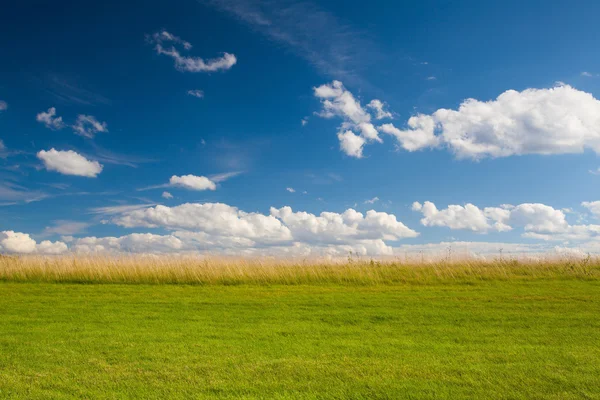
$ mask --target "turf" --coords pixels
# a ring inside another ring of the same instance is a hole
[[[293,399],[600,399],[600,281],[547,280],[495,281],[473,284],[350,286],[333,285],[263,286],[103,285],[0,283],[0,398],[30,399],[97,398],[126,399],[204,398]]]

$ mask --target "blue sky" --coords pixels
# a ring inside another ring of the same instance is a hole
[[[600,12],[600,3],[591,1],[416,2],[278,1],[251,0],[48,2],[28,0],[5,5],[0,16],[2,61],[0,85],[0,251],[20,253],[61,253],[69,251],[194,252],[245,255],[343,255],[352,250],[366,256],[388,256],[420,251],[441,252],[451,243],[474,253],[578,251],[600,251],[598,172],[600,145],[600,56],[596,50],[599,32],[595,18]]]

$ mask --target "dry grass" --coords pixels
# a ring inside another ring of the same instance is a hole
[[[576,279],[595,280],[600,279],[600,258],[505,259],[483,260],[465,259],[458,261],[415,262],[360,260],[352,259],[342,262],[309,260],[238,259],[159,256],[83,257],[79,256],[59,257],[18,257],[0,256],[0,281],[15,282],[94,283],[232,285],[247,284],[281,284],[288,285],[311,284],[345,284],[366,285],[411,283],[416,284],[426,284],[444,282],[474,282],[488,280],[534,279]]]

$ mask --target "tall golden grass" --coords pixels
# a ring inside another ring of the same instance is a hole
[[[600,280],[600,258],[559,258],[537,259],[498,258],[491,260],[464,259],[451,261],[443,260],[432,262],[411,262],[396,260],[381,261],[348,259],[343,262],[316,260],[297,260],[208,258],[173,256],[88,256],[42,257],[34,256],[18,257],[0,256],[0,281],[14,282],[161,284],[229,285],[250,284],[280,284],[289,285],[312,284],[347,284],[366,285],[411,283],[416,284],[428,284],[444,282],[473,282],[490,280],[535,279],[575,279]]]

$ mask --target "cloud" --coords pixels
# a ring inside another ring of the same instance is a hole
[[[169,185],[174,186],[181,187],[190,190],[200,191],[207,190],[216,190],[216,183],[206,177],[202,176],[187,175],[183,176],[175,176],[175,175],[170,178]]]
[[[244,173],[246,171],[233,171],[225,173],[210,175],[209,178],[210,180],[216,183],[219,183],[240,175]]]
[[[0,233],[0,252],[16,254],[60,254],[66,252],[68,249],[65,243],[45,241],[39,244],[27,234],[13,231],[4,231]]]
[[[258,252],[263,249],[268,252],[277,247],[277,252],[286,253],[285,248],[303,253],[310,253],[313,246],[315,252],[331,252],[356,250],[364,254],[391,254],[391,249],[385,241],[394,241],[404,238],[414,238],[419,234],[398,221],[394,215],[371,210],[364,215],[350,208],[341,214],[326,212],[316,215],[304,212],[295,212],[289,207],[271,208],[269,216],[254,212],[248,213],[226,204],[218,203],[187,203],[176,207],[158,206],[124,212],[111,218],[110,222],[126,228],[161,228],[171,231],[173,235],[181,239],[192,247],[216,250],[229,250],[242,248],[251,252]],[[334,250],[328,246],[343,246]]]
[[[204,93],[202,90],[198,90],[196,89],[194,90],[188,90],[187,93],[189,95],[198,98],[204,98]]]
[[[155,46],[156,54],[169,56],[175,60],[175,66],[177,70],[189,72],[214,72],[223,70],[227,70],[237,63],[237,59],[235,55],[228,53],[223,53],[222,57],[207,60],[197,57],[192,57],[182,56],[180,52],[174,45],[181,45],[185,51],[190,50],[192,46],[189,42],[184,41],[178,37],[164,30],[154,34],[148,38]],[[164,47],[168,43],[174,44],[168,47]]]
[[[8,109],[8,105],[6,101],[0,100],[0,112],[3,111],[7,110]]]
[[[147,233],[136,233],[120,237],[103,237],[105,238],[90,237],[78,239],[72,244],[72,251],[76,253],[98,253],[113,252],[136,253],[161,253],[178,252],[185,249],[182,241],[176,237],[171,235],[164,235],[164,236]]]
[[[435,122],[432,118],[421,115],[410,117],[408,124],[409,130],[402,130],[398,129],[391,123],[381,125],[378,129],[382,132],[395,136],[402,148],[408,151],[414,151],[426,148],[434,148],[438,146],[440,142],[439,137],[435,136],[434,132],[435,126]]]
[[[600,201],[595,201],[589,202],[585,201],[587,202],[582,202],[581,205],[586,208],[593,214],[595,218],[600,218]]]
[[[280,241],[291,239],[289,231],[276,218],[256,213],[247,213],[228,205],[220,203],[186,203],[175,207],[159,206],[126,212],[112,219],[113,223],[127,228],[140,227],[161,227],[172,230],[192,230],[220,236],[236,236],[251,239],[276,240]]]
[[[58,172],[62,174],[89,177],[95,177],[102,172],[103,166],[96,161],[91,161],[71,150],[67,151],[58,151],[53,148],[51,150],[45,151],[43,150],[37,153],[37,157],[43,162],[47,170]]]
[[[111,103],[111,100],[99,94],[84,88],[85,84],[70,77],[67,77],[54,74],[49,74],[42,78],[37,78],[41,86],[57,100],[63,103],[88,106],[93,105],[107,105]]]
[[[367,85],[361,75],[368,73],[370,67],[379,63],[383,59],[382,54],[364,32],[352,28],[348,22],[339,20],[335,15],[309,1],[285,0],[276,1],[264,0],[200,0],[201,3],[211,6],[228,14],[274,42],[282,45],[300,57],[306,60],[319,71],[333,78],[340,78],[355,84]]]
[[[427,201],[423,204],[415,202],[412,209],[423,214],[421,224],[425,226],[434,226],[445,227],[455,230],[468,230],[480,233],[487,233],[491,231],[503,232],[518,227],[523,229],[522,237],[526,238],[550,241],[579,241],[600,238],[600,225],[572,225],[568,223],[565,212],[544,204],[536,203],[524,203],[516,206],[504,205],[497,207],[488,207],[481,209],[472,204],[461,205],[449,205],[446,209],[440,210],[431,202]],[[596,206],[596,202],[583,202],[583,206],[593,210]]]
[[[66,126],[61,117],[56,117],[56,110],[54,107],[50,107],[46,112],[42,112],[38,113],[36,117],[36,121],[44,124],[48,128],[54,130],[58,130],[62,129]]]
[[[309,121],[308,117],[304,117],[301,121],[301,125],[304,126],[306,126],[308,123],[308,119]]]
[[[376,114],[375,118],[378,120],[387,118],[391,118],[393,117],[392,113],[384,109],[385,106],[384,103],[377,99],[374,99],[369,103],[366,106],[372,109],[376,112]]]
[[[364,204],[373,204],[379,201],[380,199],[378,197],[374,197],[374,198],[367,200],[364,201]]]
[[[107,216],[111,216],[128,213],[136,210],[145,209],[149,207],[155,206],[157,204],[151,203],[147,204],[123,205],[114,206],[98,207],[89,209],[89,213],[92,214]]]
[[[169,183],[160,185],[151,186],[139,189],[137,191],[142,191],[162,188],[175,187],[179,187],[187,189],[200,191],[205,190],[216,190],[216,184],[228,180],[245,172],[243,171],[234,171],[230,172],[212,175],[210,177],[190,175],[180,176],[171,176]]]
[[[296,191],[296,190],[290,187],[286,188],[287,191],[291,193],[295,193]]]
[[[337,133],[338,138],[340,142],[340,149],[346,154],[353,157],[358,158],[363,158],[363,147],[366,142],[366,140],[360,136],[354,134],[352,131],[348,130],[349,131]]]
[[[500,208],[486,208],[482,210],[472,204],[468,204],[464,206],[456,205],[449,205],[445,210],[438,210],[434,203],[427,201],[423,204],[416,202],[412,205],[412,210],[420,212],[424,215],[420,223],[425,226],[432,226],[447,227],[451,229],[461,229],[484,233],[491,230],[495,230],[500,232],[509,230],[512,228],[504,223],[510,215],[510,211]]]
[[[64,236],[70,236],[78,234],[84,232],[91,224],[84,222],[73,221],[67,220],[56,220],[53,225],[45,228],[42,235],[52,235],[54,234]]]
[[[162,197],[166,199],[172,199],[173,197],[174,196],[170,193],[166,191],[165,190],[162,194]]]
[[[105,122],[99,122],[94,116],[88,115],[78,115],[77,119],[75,123],[72,127],[76,134],[88,138],[93,138],[96,133],[103,133],[108,132],[107,125]]]
[[[438,79],[434,76],[428,76],[426,79],[426,80],[431,81]]]
[[[362,158],[363,154],[363,146],[367,143],[375,141],[382,142],[377,130],[371,122],[371,115],[363,108],[358,100],[347,90],[340,81],[334,81],[330,84],[326,84],[313,88],[314,94],[321,102],[323,109],[317,114],[324,118],[340,117],[343,121],[340,127],[337,135],[340,142],[340,149],[347,155],[358,158]],[[377,100],[375,104],[379,105],[381,102]],[[375,106],[373,108],[378,111]]]
[[[389,123],[378,128],[382,131],[395,136],[402,147],[410,152],[427,148],[446,147],[460,159],[468,158],[477,160],[487,157],[493,158],[529,154],[565,154],[582,153],[586,148],[600,154],[600,102],[590,94],[573,88],[567,84],[547,89],[527,89],[521,92],[509,90],[501,94],[494,100],[484,102],[474,99],[466,99],[457,110],[440,109],[430,115],[421,114],[411,117],[408,122],[408,129],[401,130]]]
[[[582,71],[580,75],[583,77],[596,77],[599,75],[597,74],[593,74],[589,72],[585,71],[583,73]]]

